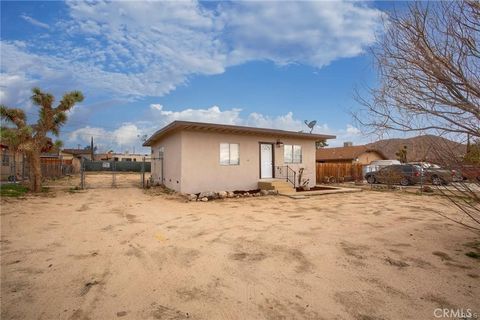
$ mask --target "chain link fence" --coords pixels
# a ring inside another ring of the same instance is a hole
[[[80,186],[82,189],[91,188],[103,188],[136,187],[145,187],[146,181],[146,176],[151,170],[151,164],[150,159],[144,158],[143,161],[116,161],[112,160],[98,161],[93,161],[85,159],[82,159],[80,172]]]
[[[25,158],[20,160],[11,160],[7,162],[2,162],[1,173],[1,181],[18,182],[28,181],[30,178],[30,167],[29,163]],[[41,170],[43,179],[60,178],[65,176],[74,174],[74,168],[71,161],[55,159],[56,160],[48,159],[41,159]]]

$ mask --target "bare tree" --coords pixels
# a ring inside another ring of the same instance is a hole
[[[366,132],[380,134],[393,131],[408,133],[425,133],[452,136],[465,142],[468,136],[477,140],[480,136],[480,2],[475,0],[463,0],[447,2],[414,2],[409,4],[407,10],[401,12],[393,11],[385,21],[385,33],[380,36],[372,52],[379,79],[379,86],[369,89],[367,96],[356,92],[356,99],[364,107],[353,116]],[[452,187],[437,187],[441,193],[460,209],[461,215],[449,218],[466,226],[480,230],[480,187],[477,179],[468,179],[454,183]],[[479,165],[469,167],[465,162],[463,156],[444,147],[432,143],[431,148],[438,159],[439,164],[456,171],[460,176],[472,171],[474,177],[479,170]]]
[[[458,133],[475,137],[480,137],[480,2],[465,0],[461,1],[426,3],[411,3],[406,13],[393,12],[385,22],[386,31],[378,40],[378,44],[372,50],[380,81],[379,87],[368,90],[370,94],[366,96],[356,93],[356,99],[365,107],[354,115],[357,121],[371,132],[383,132],[390,130],[406,132],[424,132],[434,130],[438,133]]]

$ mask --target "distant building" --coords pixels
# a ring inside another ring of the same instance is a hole
[[[145,154],[139,154],[124,152],[126,153],[111,153],[111,158],[115,161],[126,161],[137,162],[141,162],[145,160],[146,162],[150,162],[150,160],[149,155]]]
[[[137,162],[142,162],[145,157],[145,162],[150,162],[150,155],[146,154],[142,154],[125,152],[123,153],[108,152],[106,153],[101,153],[95,154],[95,160],[98,161],[116,161]]]
[[[91,150],[87,149],[68,149],[68,148],[60,151],[59,155],[60,155],[62,159],[69,160],[76,158],[79,159],[83,158],[85,159],[92,160]]]

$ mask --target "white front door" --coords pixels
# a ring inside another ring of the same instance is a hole
[[[260,178],[263,179],[273,178],[273,145],[271,144],[260,144]]]

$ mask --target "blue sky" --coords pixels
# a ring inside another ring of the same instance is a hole
[[[315,132],[333,134],[339,137],[329,145],[341,145],[343,141],[366,142],[370,139],[361,135],[348,112],[359,107],[353,98],[353,88],[375,84],[376,79],[368,49],[383,30],[382,18],[391,3],[373,2],[318,1],[314,2],[201,2],[193,1],[171,2],[115,2],[1,1],[1,53],[0,98],[2,104],[25,109],[31,119],[35,119],[36,109],[29,102],[30,89],[36,85],[59,96],[68,90],[81,90],[87,99],[71,111],[69,123],[64,128],[61,137],[67,147],[86,146],[92,135],[100,149],[142,151],[140,136],[149,134],[175,119],[202,121],[297,130],[306,130],[303,120],[318,120]]]

